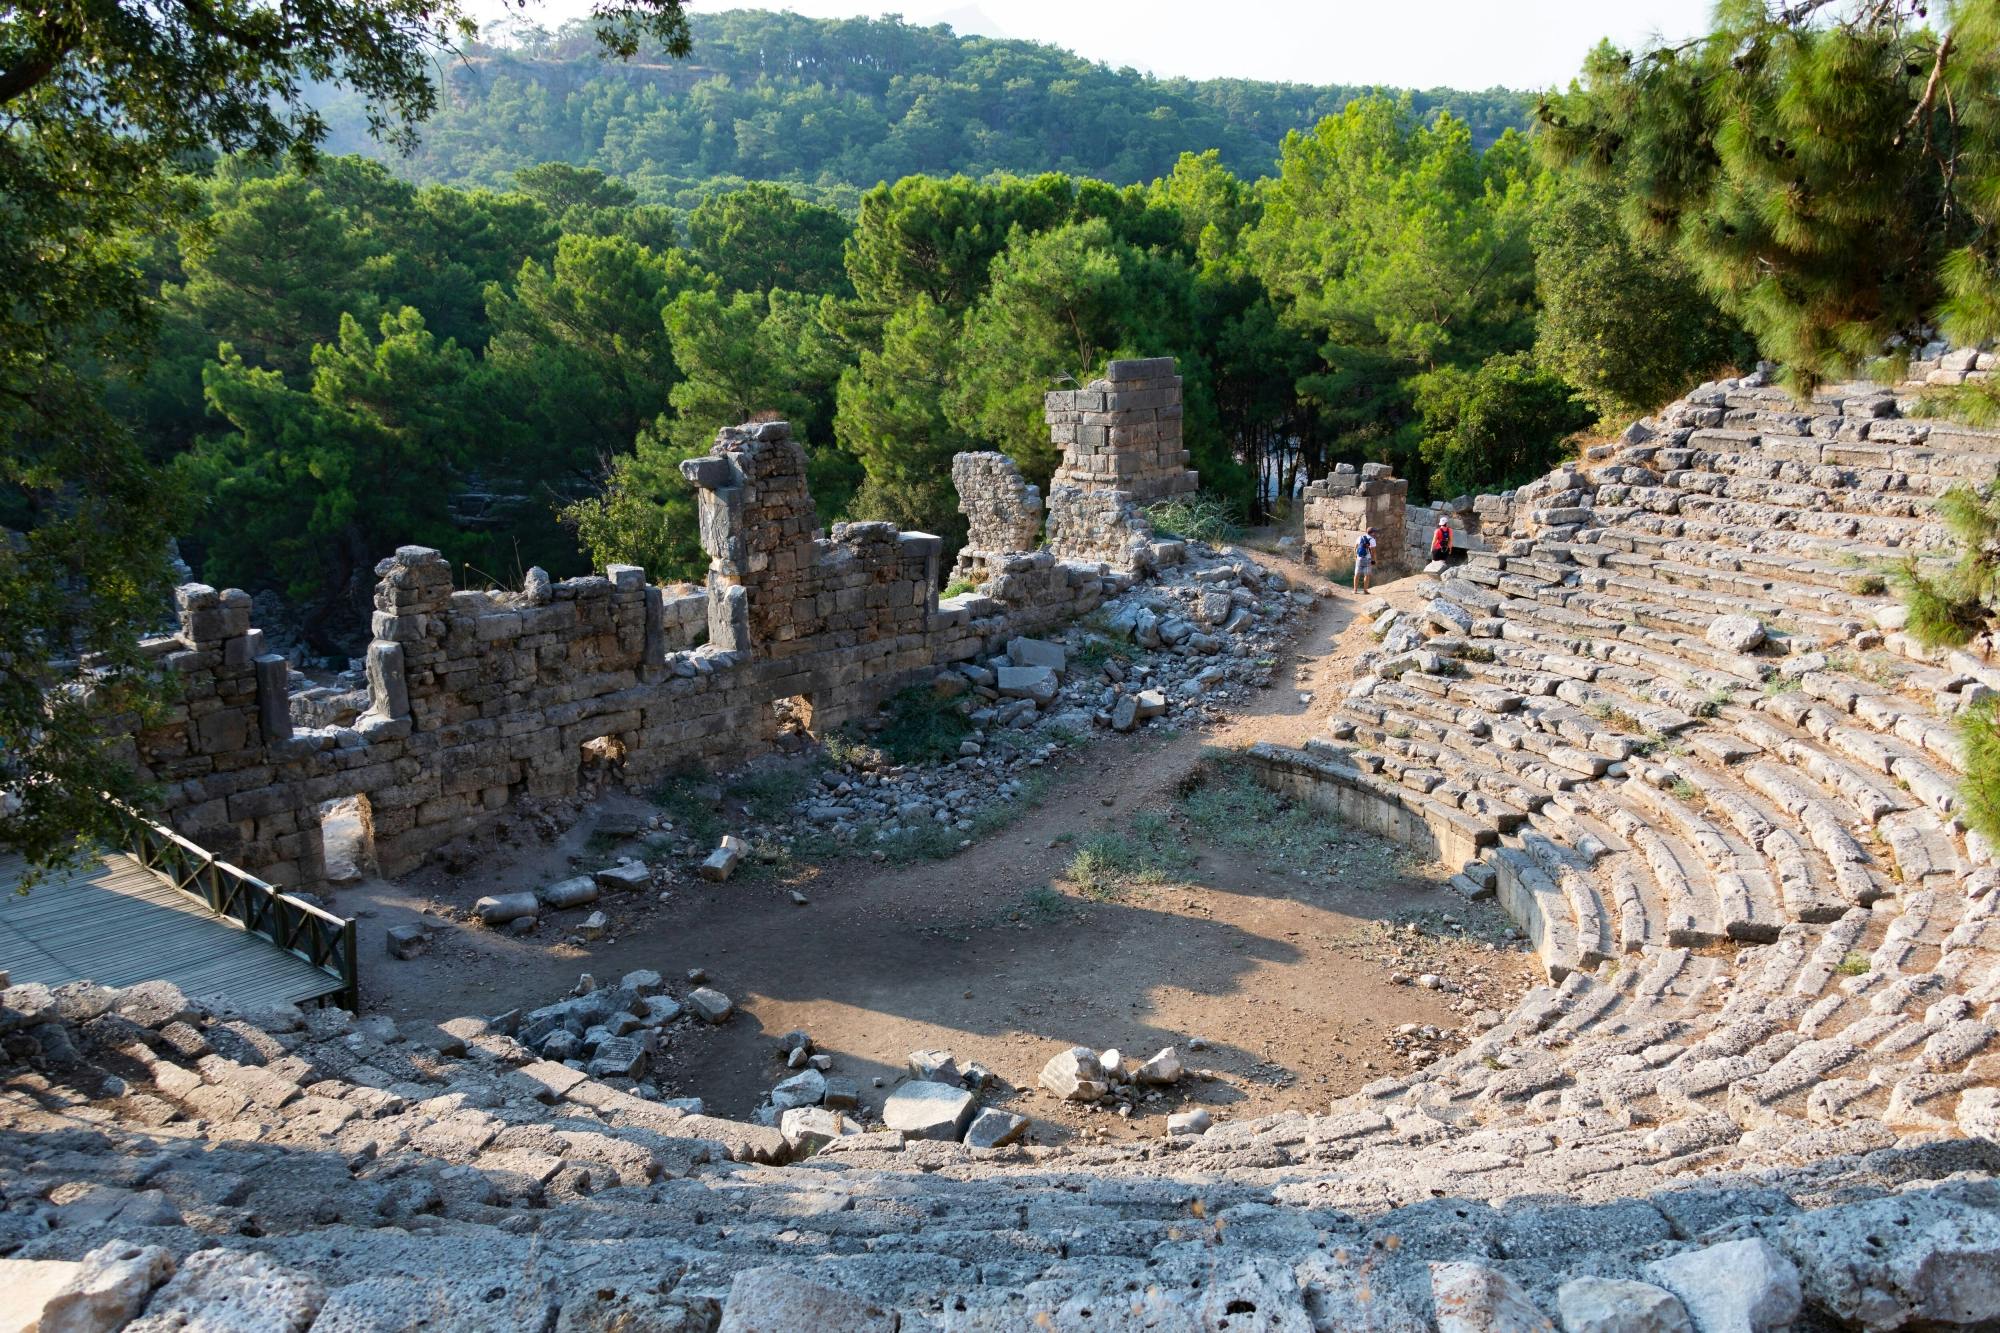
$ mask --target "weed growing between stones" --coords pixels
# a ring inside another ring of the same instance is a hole
[[[972,729],[959,700],[940,697],[928,687],[919,686],[899,692],[886,704],[883,727],[862,739],[846,732],[841,738],[842,750],[836,750],[834,737],[827,740],[827,752],[837,762],[846,763],[864,746],[872,746],[897,764],[937,763],[957,757],[960,743]]]
[[[1227,503],[1219,497],[1202,491],[1160,500],[1146,508],[1146,516],[1158,534],[1214,544],[1234,542],[1241,536],[1241,529]]]
[[[716,810],[721,792],[700,769],[686,769],[669,775],[652,791],[651,800],[673,823],[676,829],[697,842],[711,843],[725,831],[725,823]]]
[[[1196,839],[1218,848],[1245,853],[1252,862],[1268,868],[1325,869],[1352,839],[1348,827],[1334,815],[1290,801],[1257,780],[1244,759],[1234,754],[1209,754],[1184,783],[1174,807]]]
[[[963,579],[954,579],[941,590],[940,598],[947,599],[976,591],[979,585],[971,580]]]
[[[1848,952],[1834,970],[1836,975],[1847,977],[1866,975],[1871,969],[1871,961],[1867,955],[1859,952]]]

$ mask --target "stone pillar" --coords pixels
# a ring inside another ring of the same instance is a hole
[[[768,653],[773,645],[793,639],[799,601],[810,584],[815,559],[816,515],[806,485],[806,457],[786,422],[776,421],[722,428],[709,456],[682,462],[682,474],[697,487],[701,543],[709,554],[710,644],[719,647]],[[740,612],[729,591],[739,587],[745,600]]]
[[[1051,392],[1045,396],[1045,412],[1053,442],[1063,447],[1063,458],[1051,481],[1047,543],[1058,558],[1105,563],[1123,571],[1140,570],[1179,559],[1181,544],[1158,541],[1141,509],[1159,500],[1197,491],[1198,475],[1185,467],[1189,456],[1183,447],[1181,382],[1171,358],[1112,360],[1104,377],[1076,390]]]
[[[1052,480],[1052,488],[1068,486],[1086,490],[1112,489],[1127,492],[1141,507],[1167,496],[1192,493],[1198,488],[1198,475],[1185,467],[1190,457],[1183,445],[1181,383],[1172,357],[1110,361],[1105,377],[1078,390],[1053,392],[1045,395],[1045,418],[1051,426],[1052,441],[1064,447],[1064,457]]]
[[[968,536],[953,569],[953,581],[983,582],[997,572],[1007,555],[1033,551],[1041,542],[1045,508],[1039,489],[1024,482],[1015,463],[1003,453],[984,451],[955,454],[951,470],[961,512],[967,518]]]
[[[1305,493],[1304,544],[1307,557],[1325,569],[1352,565],[1354,549],[1362,532],[1373,526],[1377,540],[1376,571],[1381,574],[1408,570],[1411,558],[1406,527],[1408,482],[1394,477],[1387,464],[1368,463],[1357,473],[1351,465],[1341,464],[1332,474],[1308,486]]]
[[[289,705],[289,663],[283,655],[266,653],[254,659],[258,715],[263,742],[268,746],[290,738],[293,733]]]

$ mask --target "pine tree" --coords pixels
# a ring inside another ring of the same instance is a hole
[[[1580,83],[1544,99],[1538,111],[1544,142],[1557,159],[1620,191],[1622,221],[1639,238],[1671,241],[1723,308],[1742,321],[1798,387],[1864,370],[1880,356],[1924,342],[1934,331],[1969,344],[2000,335],[2000,0],[1959,0],[1939,7],[1924,0],[1809,0],[1774,8],[1755,0],[1730,0],[1718,8],[1716,30],[1695,42],[1633,54],[1604,45],[1591,55]]]

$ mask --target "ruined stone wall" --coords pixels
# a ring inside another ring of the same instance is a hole
[[[1061,558],[1100,561],[1120,570],[1141,570],[1178,559],[1180,545],[1158,543],[1142,507],[1164,498],[1195,493],[1199,476],[1186,467],[1189,455],[1183,446],[1181,384],[1172,357],[1110,361],[1105,377],[1077,390],[1051,392],[1045,396],[1045,417],[1064,456],[1051,482],[1048,510],[1049,546]]]
[[[1368,463],[1358,473],[1351,465],[1341,464],[1332,474],[1307,486],[1304,497],[1303,540],[1306,557],[1324,569],[1351,567],[1354,548],[1362,532],[1374,526],[1377,538],[1376,571],[1383,574],[1409,569],[1410,553],[1405,530],[1408,482],[1394,477],[1387,464]]]
[[[955,560],[953,581],[983,582],[997,571],[997,566],[1009,554],[1033,551],[1041,542],[1045,509],[1039,489],[1025,482],[1013,460],[999,452],[967,452],[954,455],[952,473],[960,509],[968,524],[967,541]]]
[[[636,566],[558,582],[532,576],[522,591],[455,590],[449,564],[433,549],[407,546],[379,565],[373,640],[367,652],[370,706],[352,725],[292,729],[283,658],[262,654],[244,594],[192,585],[181,591],[181,634],[151,646],[164,667],[178,675],[178,701],[162,723],[135,738],[135,761],[165,788],[165,814],[176,829],[244,868],[283,886],[311,886],[324,878],[318,813],[326,802],[361,795],[381,870],[398,874],[444,843],[471,833],[520,798],[574,794],[591,745],[639,780],[702,757],[741,751],[774,733],[774,701],[805,697],[817,730],[859,715],[940,665],[997,651],[1009,636],[1088,611],[1122,580],[1043,552],[1004,558],[985,594],[937,601],[939,538],[875,523],[837,525],[829,538],[813,533],[802,450],[783,422],[723,430],[711,454],[683,465],[700,492],[701,537],[712,561],[704,590],[650,585]]]

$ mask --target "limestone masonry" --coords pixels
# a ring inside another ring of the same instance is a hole
[[[816,533],[802,450],[783,421],[724,429],[709,455],[682,464],[698,493],[700,538],[711,561],[704,588],[654,586],[637,566],[612,566],[601,575],[553,582],[536,570],[520,592],[454,589],[450,565],[432,549],[406,546],[378,566],[367,710],[350,726],[295,727],[284,659],[264,652],[244,593],[191,584],[179,590],[181,633],[147,646],[179,680],[180,702],[134,741],[137,762],[166,788],[165,812],[177,831],[278,886],[311,887],[323,878],[322,806],[358,795],[381,870],[399,874],[445,843],[472,833],[519,798],[573,795],[588,757],[612,756],[637,780],[772,737],[778,701],[797,701],[815,726],[836,726],[942,666],[994,652],[1011,637],[1088,612],[1136,571],[1179,559],[1180,543],[1155,540],[1137,502],[1194,488],[1179,442],[1179,382],[1170,359],[1111,363],[1109,378],[1074,394],[1055,436],[1068,439],[1044,550],[1039,496],[1002,454],[960,454],[953,467],[973,536],[957,570],[983,589],[939,602],[939,538],[878,523],[839,523],[827,537]]]
[[[1105,377],[1078,390],[1050,392],[1044,400],[1053,443],[1063,446],[1063,459],[1052,480],[1048,508],[1048,544],[1061,558],[1100,561],[1115,569],[1138,572],[1177,560],[1178,545],[1158,542],[1142,508],[1157,501],[1192,494],[1198,489],[1198,475],[1186,468],[1188,453],[1182,446],[1181,382],[1171,358],[1111,361]]]
[[[1309,743],[1252,750],[1266,781],[1446,862],[1457,894],[1497,898],[1531,939],[1547,979],[1455,1053],[1391,1074],[1318,1112],[1179,1124],[1166,1138],[1107,1147],[1023,1146],[1004,1122],[951,1142],[972,1106],[948,1084],[948,1054],[925,1051],[904,1127],[856,1133],[821,1080],[778,1128],[735,1123],[626,1092],[611,1065],[549,1060],[529,1042],[600,1030],[598,1049],[671,1022],[727,1021],[727,997],[638,972],[541,1009],[414,1025],[338,1012],[217,1013],[164,985],[0,991],[0,1290],[53,1329],[526,1330],[1204,1330],[1669,1330],[1692,1333],[2000,1328],[2000,864],[1959,818],[1957,713],[2000,692],[2000,669],[1974,653],[1926,651],[1908,636],[1883,570],[1949,554],[1933,503],[1949,487],[2000,478],[2000,435],[1911,416],[1893,392],[1851,384],[1799,405],[1757,376],[1712,384],[1517,492],[1443,511],[1478,517],[1481,550],[1362,604],[1378,640]],[[1050,550],[982,554],[983,593],[935,605],[936,542],[871,524],[811,535],[798,447],[779,424],[731,429],[692,464],[712,570],[699,593],[651,588],[636,569],[509,593],[455,592],[436,553],[408,548],[383,564],[369,713],[357,727],[286,734],[282,665],[261,654],[242,594],[184,589],[182,635],[159,649],[189,687],[176,720],[139,742],[188,830],[310,879],[315,800],[362,790],[401,861],[529,790],[569,791],[582,744],[615,740],[638,766],[720,748],[790,695],[842,716],[889,683],[1094,603],[1118,577]],[[1322,533],[1371,517],[1392,534],[1393,478],[1348,474],[1316,494]],[[1078,497],[1114,496],[1135,515],[1144,492],[1057,482],[1049,515],[1111,515],[1107,527],[1062,528],[1083,550],[1114,547],[1128,511],[1078,508]],[[980,462],[977,531],[1022,533],[1027,501],[1002,466]],[[1052,1048],[1042,1082],[1058,1097],[1109,1077],[1093,1051]],[[1171,552],[1135,527],[1123,531],[1134,566]],[[1171,471],[1156,449],[1131,477]]]

